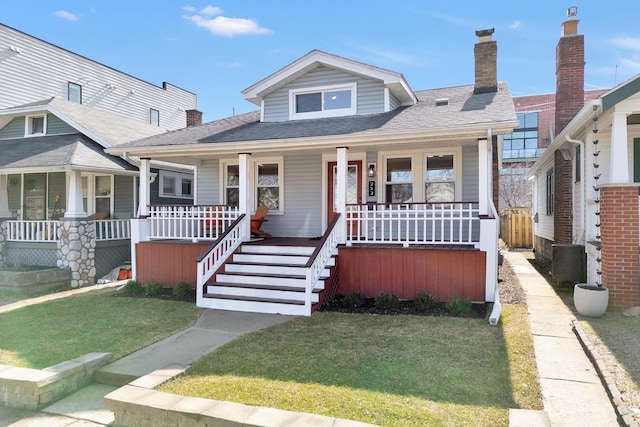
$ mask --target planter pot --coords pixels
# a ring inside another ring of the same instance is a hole
[[[609,290],[605,287],[601,287],[590,285],[583,283],[579,283],[574,286],[574,292],[573,296],[574,300],[574,305],[576,309],[581,315],[589,317],[600,317],[605,313],[608,305],[609,295]]]

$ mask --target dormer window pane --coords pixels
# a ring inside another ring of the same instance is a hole
[[[351,108],[351,91],[347,90],[341,91],[333,91],[324,93],[324,109],[327,110],[338,109]]]
[[[40,135],[45,133],[45,116],[44,115],[40,116],[35,116],[27,117],[27,122],[26,135]]]
[[[317,93],[301,94],[296,96],[296,113],[300,113],[322,111],[322,100],[321,93]]]

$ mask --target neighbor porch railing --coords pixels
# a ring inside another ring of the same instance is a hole
[[[340,237],[339,232],[341,227],[339,227],[340,222],[344,220],[341,214],[337,213],[322,237],[321,240],[305,266],[306,270],[305,301],[305,314],[310,316],[312,303],[311,298],[313,294],[313,290],[330,259],[333,255],[338,245]]]
[[[8,228],[7,241],[26,242],[50,242],[57,241],[58,237],[58,229],[61,223],[57,220],[7,220]]]
[[[131,238],[131,223],[129,219],[111,219],[107,220],[95,220],[95,234],[97,242],[98,241],[127,240]]]
[[[449,203],[419,203],[346,205],[346,215],[347,245],[358,243],[371,243],[400,244],[407,246],[413,244],[441,244],[456,245],[471,244],[475,245],[480,242],[479,232],[480,226],[478,202],[453,202]]]
[[[169,206],[149,206],[149,239],[215,240],[240,216],[238,208],[229,206],[181,205],[173,205]]]

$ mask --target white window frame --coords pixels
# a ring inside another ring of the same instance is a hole
[[[68,101],[80,104],[82,104],[82,85],[72,82],[68,82],[68,90],[67,97]],[[77,89],[78,93],[78,100],[72,99],[71,95],[72,91],[71,88]]]
[[[159,170],[158,196],[163,198],[186,199],[193,199],[194,187],[194,176],[190,174],[166,170]],[[174,179],[175,187],[175,194],[164,193],[164,181],[168,178]],[[191,180],[191,188],[192,194],[182,194],[182,180]]]
[[[320,118],[353,115],[357,114],[357,83],[349,83],[337,85],[309,87],[293,89],[289,89],[289,119],[294,120]],[[320,93],[324,102],[324,92],[340,91],[343,90],[351,90],[351,107],[347,108],[326,110],[324,108],[320,111],[296,113],[296,96],[305,94]]]
[[[411,153],[395,153],[391,154],[385,155],[382,163],[382,184],[379,193],[379,197],[380,203],[392,203],[386,201],[387,186],[397,184],[412,184],[412,192],[411,201],[405,203],[411,203],[416,201],[416,167],[415,156]],[[388,169],[387,161],[391,159],[404,159],[409,158],[411,162],[411,172],[412,176],[411,181],[387,181]]]
[[[258,203],[258,168],[260,164],[278,164],[278,169],[279,206],[279,210],[269,210],[269,215],[283,215],[285,211],[285,203],[284,194],[285,190],[284,179],[284,157],[270,157],[268,158],[251,158],[249,172],[249,182],[252,183],[250,190],[254,211]],[[220,161],[220,198],[221,204],[227,204],[226,196],[227,184],[227,170],[228,166],[237,165],[239,164],[237,159],[224,159]]]
[[[110,177],[110,183],[109,210],[108,215],[112,218],[114,214],[115,175],[97,174],[88,174],[82,173],[81,178],[87,178],[87,193],[86,197],[87,201],[86,206],[86,211],[87,215],[92,215],[96,213],[96,197],[107,198],[103,196],[96,196],[95,187],[96,177]],[[67,174],[67,188],[69,188],[69,178]],[[83,179],[79,185],[83,186]],[[85,198],[84,193],[82,198]]]
[[[160,112],[158,109],[150,108],[149,113],[149,123],[154,126],[160,126]],[[154,118],[154,112],[156,113]]]
[[[387,166],[386,160],[389,158],[401,158],[412,157],[413,189],[413,203],[425,203],[425,198],[426,168],[427,156],[432,155],[454,155],[455,197],[455,201],[462,201],[462,146],[457,147],[439,148],[430,148],[419,150],[407,150],[378,153],[378,165],[382,165],[380,168],[380,191],[378,191],[377,199],[378,203],[385,203]],[[422,158],[422,162],[416,160]]]
[[[426,185],[428,182],[435,183],[453,182],[454,186],[454,201],[461,201],[461,191],[458,189],[461,185],[461,180],[462,176],[457,172],[461,170],[461,166],[458,165],[458,159],[461,159],[461,153],[457,154],[455,151],[445,150],[447,151],[437,150],[430,150],[423,155],[422,189],[423,195],[423,200],[426,201]],[[454,176],[452,180],[438,180],[428,181],[426,177],[428,157],[433,156],[445,156],[449,155],[453,156],[453,164]],[[441,203],[447,203],[446,201]]]
[[[29,115],[25,117],[25,136],[37,136],[46,134],[47,126],[47,114],[37,114],[35,115]],[[33,132],[33,120],[39,118],[43,118],[43,128],[42,132]]]

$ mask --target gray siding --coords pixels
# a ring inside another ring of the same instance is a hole
[[[65,134],[78,133],[75,129],[62,120],[56,116],[52,114],[47,114],[47,135]]]
[[[21,198],[22,174],[10,174],[8,177],[8,202],[10,211],[14,213],[18,211],[21,207]]]
[[[220,180],[219,176],[220,164],[219,160],[208,160],[198,167],[197,174],[197,189],[198,193],[197,202],[202,205],[215,205],[222,204],[222,199],[220,195]]]
[[[262,229],[276,236],[297,237],[316,237],[322,235],[321,217],[322,213],[322,156],[318,155],[285,156],[284,161],[284,215],[268,215],[268,222],[262,225]]]
[[[477,146],[464,146],[462,149],[462,201],[479,201],[479,187],[478,183],[479,179],[478,159],[479,155]]]
[[[114,178],[114,215],[116,219],[124,219],[131,218],[133,215],[134,204],[133,183],[133,176],[124,176],[116,175]]]
[[[159,196],[159,186],[160,180],[158,176],[150,186],[150,201],[151,205],[193,205],[193,198],[168,198]],[[159,173],[158,169],[151,169],[151,173]]]
[[[0,139],[8,139],[21,138],[25,136],[25,116],[21,117],[17,117],[13,119],[5,126],[0,130]]]
[[[68,83],[72,82],[82,86],[82,103],[87,105],[127,116],[149,124],[149,108],[160,110],[160,126],[169,130],[186,127],[186,114],[177,107],[187,110],[196,108],[196,95],[167,83],[158,86],[144,81],[84,57],[0,24],[0,46],[4,46],[3,59],[0,63],[0,95],[0,109],[43,100],[52,97],[68,99]],[[8,45],[20,47],[21,53],[15,53],[6,48]],[[108,85],[115,85],[115,89],[109,89]]]
[[[48,199],[47,203],[49,210],[49,215],[54,208],[58,212],[62,212],[66,206],[66,174],[63,172],[48,173]],[[55,202],[56,195],[60,195],[60,199],[58,203]]]
[[[307,74],[277,90],[265,98],[264,107],[264,121],[285,121],[289,120],[289,90],[308,87],[327,86],[339,84],[357,83],[357,114],[366,114],[384,112],[384,84],[380,81],[366,78],[324,66],[320,66]]]

